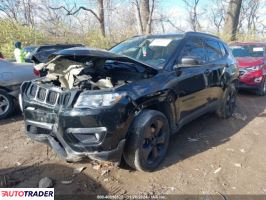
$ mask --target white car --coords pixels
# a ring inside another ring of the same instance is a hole
[[[16,102],[18,99],[20,88],[20,86],[24,81],[31,80],[38,77],[34,74],[34,65],[30,63],[24,63],[22,64],[10,62],[6,60],[2,59],[0,59],[0,119],[3,119],[7,117],[13,112]]]

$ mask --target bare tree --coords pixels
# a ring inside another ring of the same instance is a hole
[[[74,15],[78,13],[82,10],[86,11],[90,13],[96,18],[100,25],[100,29],[103,36],[105,37],[106,35],[105,24],[104,1],[105,0],[97,0],[98,12],[97,14],[93,9],[82,6],[78,7],[79,8],[74,7],[71,9],[66,8],[65,6],[55,7],[49,7],[52,9],[57,10],[61,9],[65,10],[67,15]]]
[[[25,22],[23,23],[29,26],[34,27],[35,23],[33,22],[35,21],[34,18],[34,14],[35,6],[33,2],[31,1],[33,0],[21,0],[21,6],[23,10],[23,14]]]
[[[210,9],[210,21],[215,27],[217,33],[220,33],[222,27],[225,21],[226,11],[226,0],[216,0],[213,2],[213,6]]]
[[[155,5],[155,0],[133,0],[133,4],[134,4],[136,8],[136,12],[138,24],[138,29],[140,34],[150,34],[152,30],[152,19],[154,11]]]
[[[256,0],[243,0],[240,13],[240,17],[239,21],[238,32],[243,31],[241,32],[255,33],[256,31],[256,26],[260,24],[258,23],[259,19],[259,9],[263,7],[262,1]]]
[[[198,19],[199,15],[200,15],[198,11],[198,7],[200,0],[183,0],[183,2],[184,2],[189,13],[189,20],[188,18],[189,24],[190,24],[193,31],[197,31],[201,29],[201,26]]]
[[[230,0],[230,1],[228,5],[227,13],[225,22],[224,27],[224,35],[228,36],[228,38],[231,42],[232,41],[236,40],[236,35],[239,22],[240,11],[242,2],[242,0]]]
[[[0,0],[0,11],[1,11],[10,19],[16,21],[18,21],[19,10],[19,6],[20,2],[19,0]]]

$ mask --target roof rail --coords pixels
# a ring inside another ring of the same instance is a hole
[[[217,36],[212,34],[200,32],[189,31],[189,32],[184,33],[187,35],[200,35],[214,37],[218,39],[221,39]]]

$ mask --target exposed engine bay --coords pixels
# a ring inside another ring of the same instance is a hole
[[[63,89],[68,89],[77,88],[83,90],[98,90],[112,88],[121,86],[138,80],[152,77],[154,73],[149,72],[143,67],[140,64],[116,60],[107,59],[99,58],[95,59],[95,58],[74,57],[62,57],[58,56],[46,63],[42,63],[35,66],[35,69],[42,70],[42,69],[49,70],[45,78],[41,80],[41,83],[46,84],[50,84],[54,85]]]

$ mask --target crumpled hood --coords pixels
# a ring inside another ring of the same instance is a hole
[[[239,67],[242,68],[253,66],[255,66],[264,64],[264,58],[262,57],[238,57],[236,58],[239,64]]]
[[[132,63],[139,64],[145,68],[149,70],[155,70],[157,71],[156,67],[154,67],[144,63],[131,58],[123,55],[113,53],[105,50],[93,48],[81,47],[76,47],[72,48],[66,49],[56,52],[49,56],[49,61],[50,61],[56,58],[78,57],[81,59],[86,59],[88,58],[94,60],[115,60],[124,62],[128,62]]]

